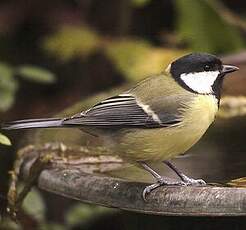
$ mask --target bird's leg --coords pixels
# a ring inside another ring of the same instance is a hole
[[[194,185],[192,186],[201,185],[206,185],[206,182],[204,180],[200,179],[194,179],[187,176],[183,173],[175,166],[170,162],[168,161],[163,161],[163,163],[164,163],[176,173],[186,185]]]
[[[140,162],[140,165],[154,177],[157,181],[156,183],[150,185],[145,187],[142,194],[144,200],[146,201],[146,197],[150,192],[159,187],[165,185],[169,186],[172,185],[184,185],[186,184],[182,181],[171,181],[164,177],[160,175],[147,164],[144,162]]]

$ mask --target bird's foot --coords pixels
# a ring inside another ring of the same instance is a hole
[[[189,177],[182,173],[181,172],[180,176],[182,180],[185,184],[185,185],[190,186],[201,186],[206,185],[206,182],[204,180],[200,179],[194,179]]]
[[[206,185],[206,182],[204,180],[200,179],[194,179],[187,176],[183,173],[170,162],[168,161],[163,161],[163,163],[164,163],[176,173],[185,184],[185,185],[190,186],[199,186]]]
[[[161,177],[160,177],[157,182],[145,187],[143,191],[142,196],[145,202],[146,200],[147,202],[146,196],[147,198],[147,195],[151,193],[154,190],[159,187],[164,186],[186,186],[187,184],[185,182],[181,181],[172,181],[165,179],[167,178]]]

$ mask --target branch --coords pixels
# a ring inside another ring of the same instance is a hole
[[[125,166],[125,163],[117,157],[97,155],[89,159],[87,155],[82,157],[80,149],[75,149],[67,147],[55,148],[51,145],[39,148],[34,147],[25,149],[25,155],[22,150],[23,164],[21,168],[20,173],[25,180],[28,181],[32,171],[32,166],[37,158],[37,156],[43,156],[49,153],[54,157],[38,177],[37,184],[39,188],[62,196],[88,203],[90,203],[132,211],[150,214],[165,215],[209,216],[217,216],[246,215],[246,188],[218,187],[213,186],[197,187],[162,187],[152,192],[148,197],[147,202],[144,202],[141,195],[146,184],[138,182],[132,182],[104,175],[102,172]],[[72,152],[77,157],[68,159]]]

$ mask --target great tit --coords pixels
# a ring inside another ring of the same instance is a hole
[[[222,85],[225,75],[239,69],[231,65],[223,65],[220,59],[214,55],[202,53],[191,53],[180,58],[172,62],[163,73],[147,78],[129,90],[121,94],[104,100],[87,110],[73,116],[64,118],[31,119],[14,121],[3,124],[2,128],[8,130],[15,129],[69,127],[75,127],[100,137],[104,140],[105,146],[110,148],[124,159],[133,163],[137,163],[150,173],[156,179],[156,183],[146,186],[143,192],[143,198],[154,189],[163,185],[202,185],[206,183],[203,180],[190,178],[181,172],[172,164],[168,160],[180,154],[184,153],[194,145],[202,136],[214,120],[219,107]],[[174,183],[159,174],[149,166],[150,163],[162,161],[174,170],[181,180]]]

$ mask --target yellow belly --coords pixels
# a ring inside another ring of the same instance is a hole
[[[122,157],[132,161],[158,161],[172,158],[179,154],[185,153],[190,148],[199,140],[213,121],[214,121],[215,115],[218,109],[217,100],[215,97],[208,95],[198,95],[185,111],[184,118],[180,125],[177,127],[145,129],[135,129],[130,132],[123,132],[117,136],[116,141],[117,145],[116,150]]]

